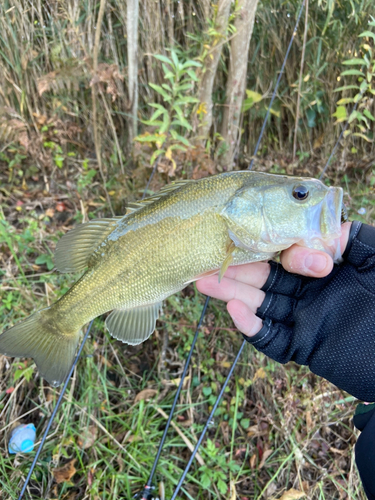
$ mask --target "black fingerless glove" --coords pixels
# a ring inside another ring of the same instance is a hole
[[[243,336],[261,352],[281,363],[286,363],[291,360],[299,364],[309,366],[312,372],[325,378],[354,396],[364,401],[375,401],[375,228],[355,221],[352,225],[347,248],[343,256],[343,263],[336,265],[330,275],[324,278],[308,278],[286,272],[280,264],[271,262],[271,273],[262,290],[266,292],[266,296],[261,306],[257,311],[257,315],[265,321],[260,332],[253,337]]]

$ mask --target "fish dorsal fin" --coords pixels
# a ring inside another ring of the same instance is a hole
[[[87,223],[81,224],[69,231],[58,241],[55,253],[55,266],[61,272],[78,272],[83,270],[88,264],[89,258],[102,241],[114,230],[117,224],[125,216],[117,216],[119,217],[95,219]]]
[[[127,206],[134,211],[157,201],[161,198],[168,195],[172,192],[187,184],[194,182],[194,180],[178,180],[180,181],[175,181],[161,188],[158,192],[143,200],[128,203]]]
[[[148,339],[155,329],[156,321],[159,315],[162,303],[158,301],[158,303],[151,304],[130,309],[115,309],[107,318],[105,324],[111,336],[125,343],[132,345],[137,345]]]

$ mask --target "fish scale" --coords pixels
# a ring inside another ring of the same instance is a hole
[[[42,375],[55,386],[63,381],[72,363],[81,328],[90,320],[104,313],[112,311],[105,321],[110,334],[127,344],[137,344],[147,339],[152,333],[164,299],[202,276],[219,272],[220,280],[228,266],[269,259],[279,251],[298,241],[313,248],[327,250],[330,241],[340,235],[342,192],[341,188],[329,188],[316,179],[281,176],[246,171],[226,173],[195,181],[181,181],[167,187],[152,197],[130,206],[129,213],[121,217],[94,220],[75,228],[62,237],[56,248],[55,259],[57,269],[63,272],[75,272],[87,270],[65,295],[50,307],[35,313],[0,336],[0,352],[14,356],[33,357]],[[307,191],[307,199],[301,199]]]

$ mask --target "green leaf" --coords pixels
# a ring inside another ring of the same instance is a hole
[[[306,116],[309,128],[314,128],[316,125],[316,113],[315,109],[311,108],[308,108],[306,111]]]
[[[347,70],[341,73],[341,76],[348,76],[353,75],[364,76],[363,72],[359,71],[360,70],[350,69],[352,70]]]
[[[368,84],[366,80],[364,80],[361,82],[360,89],[362,93],[362,94],[367,90],[368,86]]]
[[[361,133],[353,133],[353,136],[359,137],[365,140],[370,143],[374,141],[373,140],[365,135]]]
[[[163,117],[163,122],[159,129],[159,133],[164,133],[167,131],[170,124],[170,119],[167,113],[165,113]]]
[[[249,100],[250,98],[253,102],[254,103],[260,102],[263,98],[262,94],[260,94],[254,91],[250,90],[246,90],[246,94]]]
[[[162,83],[162,86],[163,88],[171,93],[172,91],[171,87],[168,85],[164,83],[163,85]]]
[[[182,105],[191,103],[194,104],[200,101],[196,98],[190,96],[186,96],[184,97],[179,97],[179,99],[175,101],[175,105]]]
[[[368,109],[364,109],[363,112],[364,115],[368,118],[373,121],[375,121],[375,118],[374,117]]]
[[[169,147],[170,150],[180,150],[184,152],[188,149],[178,144],[174,144]]]
[[[174,50],[171,50],[171,54],[174,65],[176,69],[177,70],[178,70],[180,65],[179,62],[178,58]]]
[[[159,60],[168,64],[173,65],[172,61],[167,57],[166,56],[157,54],[158,55],[154,55],[155,58]]]
[[[178,125],[183,127],[187,129],[188,130],[192,130],[192,126],[189,124],[185,118],[181,118],[173,120],[172,125]]]
[[[14,381],[15,381],[22,377],[23,375],[27,382],[29,382],[30,381],[34,371],[34,365],[31,366],[26,368],[16,370],[15,374],[14,375]]]
[[[47,254],[43,254],[39,256],[38,256],[36,260],[35,261],[36,264],[39,265],[45,264],[47,261],[48,256]]]
[[[374,42],[375,40],[375,34],[373,32],[369,31],[365,31],[358,36],[360,37],[369,37],[373,38]]]
[[[159,149],[155,151],[154,152],[150,159],[150,165],[153,165],[157,157],[165,153],[165,150],[163,149]]]
[[[334,90],[334,92],[342,91],[344,90],[357,89],[358,91],[359,87],[360,86],[354,85],[348,85],[346,86],[342,86]]]
[[[212,394],[212,388],[210,387],[203,387],[202,391],[205,397],[206,395],[206,397]]]
[[[156,103],[150,103],[149,106],[157,109],[161,109],[166,111],[166,108],[160,104]]]
[[[201,67],[202,65],[202,64],[196,61],[190,60],[188,61],[186,61],[181,67],[181,69],[185,69],[193,66],[196,67]]]
[[[228,492],[228,487],[226,483],[221,479],[219,479],[217,483],[217,486],[221,494],[223,495]]]
[[[184,144],[189,147],[191,146],[190,142],[184,137],[177,133],[176,131],[172,130],[171,129],[171,134],[174,139],[177,140],[183,144]]]
[[[151,125],[152,125],[152,121],[153,122],[162,114],[164,114],[168,112],[164,109],[157,109],[153,114],[150,119],[148,124]]]
[[[354,59],[350,59],[343,62],[342,64],[347,65],[364,65],[365,63],[366,62],[362,59],[356,58],[352,58]]]
[[[191,90],[192,88],[192,82],[180,85],[176,85],[175,88],[176,92],[180,92],[186,90]]]
[[[149,134],[151,135],[141,136],[139,136],[135,138],[136,141],[141,142],[159,142],[164,143],[166,139],[166,136],[164,135],[159,136],[153,135]]]
[[[188,71],[187,69],[187,73],[193,81],[198,82],[198,78],[194,70],[189,69]]]
[[[332,114],[333,117],[336,117],[338,123],[346,120],[347,116],[347,112],[345,106],[338,106],[335,113]]]
[[[275,108],[270,108],[270,113],[279,118],[280,118],[280,111],[273,109]],[[264,108],[267,109],[267,107]]]
[[[246,430],[250,425],[250,419],[246,418],[243,418],[240,422],[241,427]]]
[[[163,122],[159,120],[153,120],[155,121],[147,120],[141,120],[142,123],[146,124],[146,125],[159,127],[162,126]]]
[[[361,115],[360,113],[359,113],[355,110],[353,110],[349,117],[348,122],[350,123],[354,121],[356,119],[360,119]]]
[[[209,487],[211,484],[211,480],[209,476],[206,473],[202,475],[201,480],[201,486],[205,489],[209,488]]]
[[[342,105],[350,103],[353,103],[353,98],[343,98],[338,101],[337,102],[338,105]]]
[[[161,86],[151,83],[149,83],[149,86],[154,90],[164,97],[164,98],[167,102],[171,100],[171,96],[167,94],[167,93]]]

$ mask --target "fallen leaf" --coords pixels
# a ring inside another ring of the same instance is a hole
[[[264,379],[266,377],[266,373],[264,369],[263,368],[259,368],[256,372],[253,378],[253,382],[254,382],[258,379]]]
[[[53,208],[48,208],[45,213],[45,215],[51,218],[53,217],[55,212]]]
[[[73,477],[76,472],[74,465],[77,459],[73,459],[61,467],[53,469],[52,472],[54,478],[57,483],[68,482]]]
[[[138,402],[142,400],[146,400],[150,399],[156,395],[157,394],[157,390],[153,389],[144,389],[136,395],[134,402]]]
[[[291,488],[291,489],[285,492],[279,500],[298,500],[306,496],[307,495],[303,492]]]
[[[255,455],[254,453],[250,459],[250,467],[251,469],[255,469],[257,457],[256,453]]]
[[[88,428],[84,429],[81,435],[78,439],[78,443],[79,445],[82,449],[86,449],[92,447],[97,439],[98,429],[95,425],[90,425]]]
[[[273,450],[265,450],[263,453],[261,461],[258,468],[261,469],[264,465],[266,460],[273,452]]]

